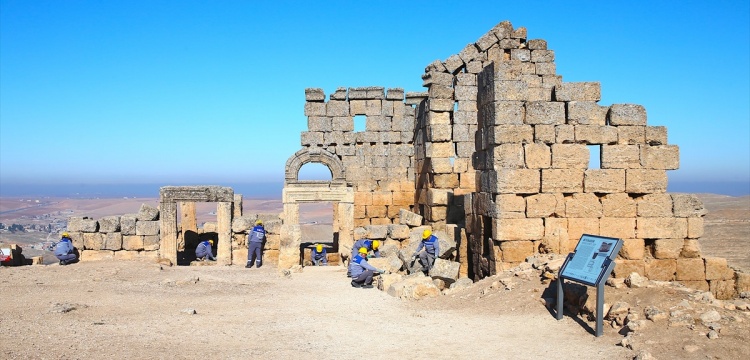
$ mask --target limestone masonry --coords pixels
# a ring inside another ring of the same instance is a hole
[[[679,168],[679,147],[668,143],[666,127],[648,125],[645,107],[635,104],[600,105],[601,89],[599,82],[566,82],[555,72],[555,54],[543,39],[529,39],[524,27],[515,28],[506,20],[447,59],[429,64],[422,75],[425,92],[405,92],[400,88],[367,87],[339,88],[327,96],[320,88],[305,89],[308,129],[300,135],[301,148],[287,160],[283,194],[284,212],[278,217],[265,218],[270,232],[265,255],[282,268],[291,268],[303,259],[298,205],[310,202],[334,203],[334,245],[344,255],[355,239],[364,236],[382,240],[393,253],[416,246],[421,228],[430,227],[452,244],[442,257],[459,263],[457,276],[478,280],[517,265],[536,253],[570,253],[583,233],[624,239],[614,276],[623,278],[634,272],[653,280],[678,281],[693,288],[709,290],[718,298],[732,298],[739,292],[750,291],[750,277],[727,266],[725,259],[702,257],[697,239],[703,234],[704,207],[696,195],[667,193],[667,171]],[[243,236],[258,215],[241,216],[241,197],[226,187],[166,187],[161,189],[160,220],[152,216],[124,216],[99,220],[95,227],[90,219],[72,218],[69,228],[84,260],[104,250],[116,258],[119,251],[151,251],[176,263],[178,249],[184,249],[187,233],[198,235],[193,201],[217,202],[218,255],[220,264],[244,263],[247,250]],[[306,181],[297,179],[300,168],[307,163],[322,163],[331,170],[331,181]],[[354,122],[364,117],[365,131],[355,131]],[[181,203],[183,218],[178,227],[175,204]]]

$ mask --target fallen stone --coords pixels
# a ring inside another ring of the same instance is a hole
[[[708,332],[707,337],[710,339],[717,339],[719,336],[718,332],[712,330]]]
[[[447,284],[449,285],[454,282],[458,279],[459,272],[459,268],[460,264],[457,262],[446,260],[441,259],[437,258],[432,268],[429,272],[429,275],[434,278],[443,280]]]
[[[192,308],[188,308],[181,310],[181,312],[187,314],[192,315],[197,314],[196,310]]]
[[[417,273],[416,276],[409,276],[400,281],[390,285],[387,291],[389,295],[402,299],[413,300],[418,300],[425,297],[436,297],[440,294],[440,290],[436,287],[431,278],[427,277],[420,273]]]
[[[632,272],[624,281],[627,286],[631,288],[639,288],[644,287],[648,283],[648,279],[642,276],[635,272]]]
[[[712,322],[716,322],[721,320],[721,316],[718,311],[714,310],[710,310],[710,311],[704,313],[700,315],[700,319],[704,324]]]
[[[391,273],[394,273],[400,271],[403,265],[402,261],[396,255],[392,255],[388,257],[372,258],[367,260],[369,264],[375,267],[375,268],[385,270]]]
[[[391,285],[400,281],[405,277],[399,274],[390,273],[392,274],[383,274],[376,279],[376,284],[378,289],[382,291],[387,291]]]
[[[669,323],[668,323],[670,327],[686,326],[690,326],[694,325],[694,320],[692,315],[681,310],[675,310],[670,313]]]
[[[644,309],[644,314],[648,320],[654,321],[655,322],[661,320],[663,320],[667,318],[667,314],[656,307],[654,306],[649,306]]]

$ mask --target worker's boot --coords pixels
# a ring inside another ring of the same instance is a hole
[[[362,285],[353,280],[351,282],[351,286],[355,288],[361,288],[362,286]]]
[[[361,288],[367,289],[375,287],[371,284],[364,284],[366,285],[362,285]]]
[[[245,267],[246,268],[251,268],[253,267],[253,263],[252,262],[248,262]]]

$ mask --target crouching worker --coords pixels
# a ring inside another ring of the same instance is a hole
[[[312,262],[314,266],[327,266],[327,252],[322,244],[318,244],[312,249],[311,256]]]
[[[216,259],[213,254],[212,249],[214,242],[213,240],[208,240],[206,241],[202,241],[197,247],[195,252],[197,260],[203,261],[208,260],[215,261]]]
[[[429,229],[425,229],[422,235],[422,239],[411,259],[416,259],[418,256],[422,267],[422,271],[426,274],[428,274],[434,264],[436,258],[440,255],[438,238],[432,234]],[[419,251],[424,248],[423,252]]]
[[[50,246],[50,250],[54,249],[54,254],[58,259],[60,265],[65,265],[76,262],[77,258],[69,234],[66,232],[62,232],[62,237],[60,241]]]
[[[361,247],[357,255],[349,262],[349,271],[351,274],[352,279],[351,283],[352,287],[359,288],[373,288],[372,282],[375,271],[376,272],[385,273],[385,270],[381,270],[374,267],[367,262],[367,257],[368,249],[364,247]]]

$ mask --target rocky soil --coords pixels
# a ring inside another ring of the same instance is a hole
[[[376,289],[352,289],[342,267],[305,267],[301,271],[284,274],[272,267],[252,268],[216,266],[166,267],[152,262],[122,261],[0,268],[0,359],[50,359],[107,358],[152,359],[246,358],[289,359],[307,357],[330,359],[361,357],[374,359],[497,358],[547,359],[552,358],[626,359],[650,355],[658,359],[731,359],[750,358],[750,313],[747,309],[748,300],[715,302],[710,296],[669,284],[643,283],[640,288],[606,287],[607,304],[624,303],[613,307],[616,318],[607,321],[602,338],[593,337],[594,323],[582,316],[569,313],[559,322],[545,305],[551,286],[540,281],[540,271],[528,265],[444,294],[436,298],[401,300]],[[639,326],[626,337],[627,327],[619,326],[625,321]]]

